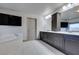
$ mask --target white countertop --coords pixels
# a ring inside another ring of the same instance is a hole
[[[44,32],[55,33],[65,34],[72,35],[78,35],[79,37],[79,32],[68,32],[56,31],[41,31]]]

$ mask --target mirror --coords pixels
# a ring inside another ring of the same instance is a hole
[[[68,22],[68,27],[66,27],[67,31],[75,32],[79,32],[79,5],[76,6],[71,8],[63,12],[61,12],[61,22]]]

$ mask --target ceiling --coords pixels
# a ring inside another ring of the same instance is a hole
[[[24,13],[29,14],[37,14],[35,15],[40,14],[47,14],[51,9],[53,11],[57,8],[63,5],[62,3],[0,3],[0,9],[5,9],[6,11],[6,9],[10,10]]]

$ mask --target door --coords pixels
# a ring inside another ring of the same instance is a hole
[[[27,32],[27,36],[28,40],[32,40],[36,39],[36,29],[37,31],[36,27],[37,23],[36,25],[36,19],[34,18],[28,18],[27,23],[28,23],[27,26],[27,30],[28,28]]]

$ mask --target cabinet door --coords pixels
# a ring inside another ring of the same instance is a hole
[[[65,49],[64,48],[64,42],[63,35],[62,34],[50,33],[42,32],[41,36],[43,41],[44,41],[50,44],[50,45],[55,47],[61,50]]]
[[[79,54],[79,36],[69,35],[64,35],[65,43],[65,49],[66,53],[71,54]]]
[[[54,33],[48,33],[47,35],[48,43],[52,45],[54,45],[54,40],[55,42],[54,37],[55,37]]]
[[[40,32],[40,39],[47,42],[47,33],[45,32]]]
[[[54,38],[54,44],[57,48],[61,50],[64,49],[64,42],[63,35],[61,34],[53,34],[55,35]]]
[[[48,33],[47,35],[48,43],[52,45],[53,46],[54,46],[59,49],[61,50],[64,49],[64,42],[63,35],[61,34],[52,33]]]

